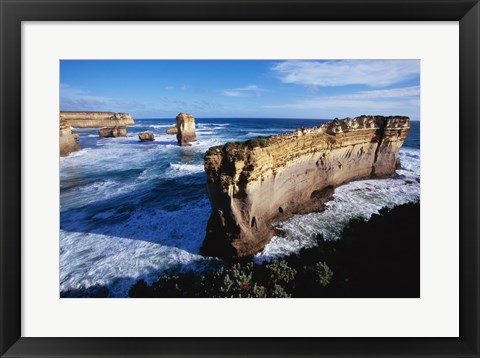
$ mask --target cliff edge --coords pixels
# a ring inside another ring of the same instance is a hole
[[[389,176],[395,173],[399,151],[410,129],[409,117],[397,116],[361,116],[351,119],[335,120],[313,128],[299,129],[292,133],[257,138],[244,142],[236,142],[210,148],[205,154],[205,169],[207,176],[207,190],[212,208],[205,239],[201,250],[202,254],[227,258],[250,256],[262,249],[272,237],[272,222],[286,219],[296,214],[323,210],[325,202],[331,198],[335,187],[352,180],[373,177]]]
[[[124,113],[102,112],[85,112],[87,111],[80,112],[60,111],[60,118],[65,120],[69,122],[72,127],[79,128],[89,128],[112,127],[117,127],[129,125],[134,125],[134,121],[130,114]]]
[[[71,128],[69,123],[64,119],[60,118],[60,129],[59,127],[60,133],[59,138],[60,152],[60,156],[67,156],[72,152],[77,151],[81,149],[78,143],[78,134],[73,132]]]

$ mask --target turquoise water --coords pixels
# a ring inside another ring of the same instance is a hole
[[[174,119],[136,119],[136,125],[128,128],[128,137],[102,139],[98,137],[98,129],[78,129],[82,150],[60,159],[60,290],[67,290],[87,288],[95,285],[108,287],[111,297],[126,297],[129,286],[141,277],[151,282],[166,269],[175,268],[182,270],[204,270],[219,261],[199,254],[211,208],[205,190],[205,175],[203,167],[203,155],[210,146],[290,131],[300,127],[311,127],[321,124],[326,120],[262,119],[217,119],[197,118],[197,141],[190,147],[178,147],[175,135],[167,135],[164,131],[174,124]],[[412,122],[412,128],[401,152],[402,168],[397,179],[368,180],[351,183],[337,189],[334,199],[325,212],[298,216],[277,225],[282,235],[276,236],[266,248],[253,259],[257,261],[273,260],[312,244],[312,239],[318,232],[334,240],[349,217],[361,215],[367,217],[383,206],[392,206],[419,199],[420,191],[420,122]],[[138,132],[151,130],[156,136],[156,142],[138,142]]]

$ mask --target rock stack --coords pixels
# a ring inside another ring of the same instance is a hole
[[[103,128],[98,131],[100,137],[104,138],[113,137],[126,137],[127,133],[126,127],[124,126],[116,126],[112,128]]]
[[[147,141],[154,141],[155,139],[154,133],[146,131],[148,132],[142,132],[138,134],[140,141],[144,142]]]
[[[196,141],[195,124],[195,118],[190,114],[183,113],[179,113],[176,118],[177,138],[178,144],[181,146],[187,146],[191,145],[190,142]]]

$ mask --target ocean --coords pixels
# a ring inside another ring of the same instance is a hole
[[[72,291],[87,292],[89,288],[107,287],[110,297],[127,297],[129,287],[141,278],[150,283],[168,269],[203,271],[222,263],[219,259],[199,255],[211,209],[205,188],[206,178],[203,166],[203,154],[211,146],[292,131],[300,127],[312,127],[323,123],[327,120],[293,119],[237,118],[220,119],[197,118],[197,141],[189,147],[178,147],[175,136],[164,133],[176,121],[172,119],[135,119],[135,125],[127,128],[128,137],[99,139],[98,129],[77,129],[82,150],[60,158],[60,291]],[[256,262],[271,261],[313,245],[315,236],[320,233],[327,239],[336,239],[350,218],[358,216],[368,218],[384,206],[391,207],[420,199],[420,122],[412,122],[410,132],[400,152],[401,164],[397,178],[355,181],[336,188],[334,199],[328,203],[325,212],[294,216],[288,220],[276,224],[277,234],[265,248],[252,259]],[[139,142],[138,133],[146,130],[154,132],[156,138],[154,142]]]

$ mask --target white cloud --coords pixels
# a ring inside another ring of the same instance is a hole
[[[221,92],[224,96],[233,97],[244,97],[250,95],[247,93],[230,90],[225,90]]]
[[[93,95],[86,91],[75,88],[67,84],[61,83],[60,86],[60,106],[61,110],[91,110],[98,111],[102,110],[115,111],[130,111],[133,109],[141,109],[145,108],[145,104],[140,102],[102,96]]]
[[[264,106],[267,108],[286,109],[305,110],[317,110],[321,113],[330,113],[335,117],[347,116],[363,114],[406,115],[419,120],[420,96],[420,90],[419,86],[408,87],[380,90],[362,91],[346,94],[318,97],[307,99],[292,103],[286,103]]]
[[[264,107],[271,108],[320,109],[336,107],[355,107],[362,108],[397,107],[403,104],[409,103],[411,104],[419,102],[420,90],[419,86],[406,87],[382,90],[360,91],[349,94],[345,94],[330,96],[323,96],[291,103],[287,103],[275,105],[267,105]]]
[[[333,86],[360,85],[366,85],[374,87],[383,87],[419,76],[420,66],[419,60],[340,60],[338,61],[284,61],[277,64],[272,68],[277,74],[283,83],[288,83],[309,86],[320,86],[324,87]]]
[[[268,92],[268,90],[260,88],[256,85],[247,85],[247,86],[231,89],[223,90],[222,93],[224,96],[233,97],[245,97],[254,95],[259,96],[264,92]]]
[[[360,91],[355,93],[335,96],[330,96],[335,98],[344,97],[350,99],[374,99],[379,100],[385,98],[398,99],[408,97],[420,97],[420,86],[412,86],[410,87],[406,87],[389,89],[379,90]]]
[[[204,100],[196,100],[192,101],[178,100],[174,98],[168,97],[163,97],[160,99],[162,102],[162,108],[166,108],[171,109],[174,111],[192,112],[198,110],[217,109],[224,108],[221,104]]]

